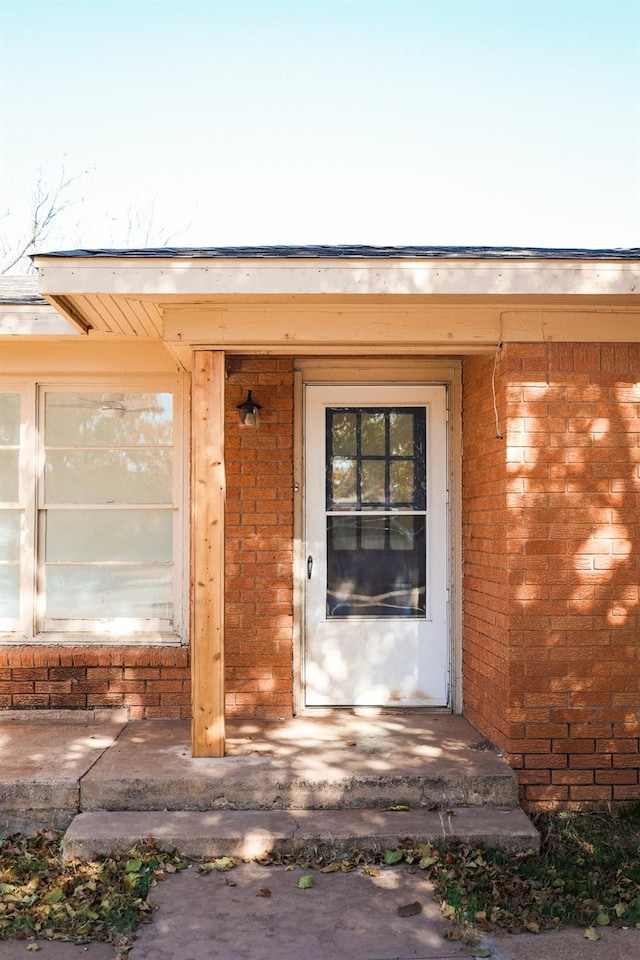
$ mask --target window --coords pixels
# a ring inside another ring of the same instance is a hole
[[[130,640],[132,634],[176,639],[182,624],[182,465],[181,446],[182,404],[180,384],[153,381],[114,385],[104,381],[99,384],[30,384],[0,391],[0,628],[6,633],[49,639],[56,634]]]

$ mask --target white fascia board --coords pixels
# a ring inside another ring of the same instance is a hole
[[[427,261],[423,259],[390,260],[370,259],[210,259],[114,257],[110,258],[51,258],[35,256],[40,290],[45,295],[105,293],[114,295],[163,296],[298,295],[531,295],[623,296],[640,295],[640,262],[625,260],[526,260],[442,259]]]
[[[57,336],[78,335],[78,330],[50,305],[42,306],[37,304],[9,304],[0,306],[0,336]]]

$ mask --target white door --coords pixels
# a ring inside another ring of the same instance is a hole
[[[306,568],[304,678],[306,706],[444,706],[449,704],[448,590],[449,576],[446,415],[446,387],[435,385],[307,385],[305,392],[305,500]]]

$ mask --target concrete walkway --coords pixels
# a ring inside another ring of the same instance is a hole
[[[411,960],[458,960],[473,954],[465,943],[447,939],[445,934],[452,929],[433,900],[431,887],[419,873],[412,874],[404,867],[384,868],[377,878],[360,872],[328,874],[247,863],[223,873],[199,874],[195,866],[165,879],[151,893],[157,907],[152,923],[140,927],[128,960]],[[491,960],[638,960],[640,956],[640,930],[604,929],[597,944],[585,939],[583,930],[575,928],[538,935],[490,935],[479,946],[490,950]],[[82,945],[37,941],[37,956],[45,960],[116,960],[115,947],[97,943]],[[24,941],[0,942],[0,960],[14,960],[31,955]],[[299,889],[299,878],[312,873],[316,881],[311,889]],[[398,909],[411,905],[416,912],[403,917]]]

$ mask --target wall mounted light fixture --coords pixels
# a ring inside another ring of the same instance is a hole
[[[260,417],[260,413],[261,405],[252,398],[252,391],[248,389],[247,397],[242,403],[237,405],[238,415],[238,421],[240,426],[258,428]]]

